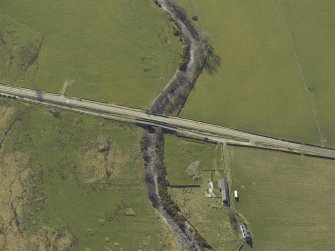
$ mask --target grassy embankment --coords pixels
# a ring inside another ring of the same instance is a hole
[[[250,224],[254,247],[250,250],[264,251],[285,250],[331,250],[333,246],[333,233],[335,228],[333,223],[335,219],[334,207],[335,193],[333,181],[335,177],[335,161],[269,151],[245,148],[229,147],[230,166],[234,183],[232,189],[238,189],[241,202],[236,203],[237,209],[247,220]]]
[[[321,127],[329,146],[335,146],[335,135],[332,129],[335,125],[334,116],[330,116],[331,108],[335,106],[333,97],[334,89],[333,81],[335,77],[332,67],[335,62],[334,52],[335,33],[333,27],[333,13],[335,9],[335,1],[315,1],[309,0],[305,2],[281,0],[278,8],[277,0],[273,1],[259,0],[255,1],[229,0],[218,1],[178,0],[178,4],[186,8],[190,16],[197,15],[199,20],[194,22],[199,30],[205,32],[208,36],[213,49],[213,56],[207,70],[201,75],[180,116],[227,126],[257,133],[320,145],[320,138],[311,107],[308,100],[292,45],[287,32],[288,27],[293,41],[298,60],[302,68],[307,88],[316,109]],[[281,15],[283,11],[286,20],[287,28]]]
[[[183,214],[197,230],[215,250],[236,250],[239,242],[239,238],[233,231],[230,225],[228,217],[228,208],[223,205],[220,197],[214,198],[205,198],[205,191],[207,188],[207,182],[210,177],[213,181],[215,194],[219,197],[219,191],[217,187],[217,180],[223,176],[222,167],[223,167],[222,158],[222,146],[199,143],[181,140],[172,136],[166,136],[165,143],[164,159],[169,180],[172,185],[181,185],[198,184],[202,186],[198,188],[170,188],[169,193],[181,210]],[[199,176],[198,180],[191,179],[194,174]]]
[[[74,96],[136,107],[147,108],[153,100],[159,93],[174,73],[178,65],[180,42],[172,35],[172,30],[165,15],[161,13],[152,0],[129,1],[110,1],[104,0],[97,2],[85,0],[80,2],[74,1],[43,1],[0,1],[0,81],[29,88],[38,88],[49,92],[64,93]]]
[[[16,111],[14,117],[20,114],[12,129],[8,133],[1,151],[2,167],[2,184],[6,184],[10,169],[14,169],[14,163],[7,160],[16,159],[15,166],[19,166],[18,170],[27,170],[27,176],[20,177],[23,194],[18,195],[14,204],[16,208],[19,228],[23,229],[26,240],[43,229],[67,229],[74,235],[75,250],[102,250],[106,247],[115,250],[132,250],[143,249],[158,250],[173,249],[172,241],[164,224],[153,211],[151,204],[147,197],[146,190],[143,180],[143,163],[139,143],[142,134],[140,129],[88,116],[62,111],[53,115],[44,107],[19,104],[14,107]],[[137,216],[126,216],[128,208],[132,208]],[[10,208],[2,208],[1,213],[5,217]],[[2,196],[6,197],[8,191],[4,188]],[[1,106],[12,106],[2,101]],[[17,159],[17,155],[24,156],[25,161],[21,161],[23,157]],[[40,235],[38,240],[43,239]]]

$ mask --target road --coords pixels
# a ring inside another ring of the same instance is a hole
[[[0,95],[5,96],[14,96],[18,99],[28,102],[37,103],[74,111],[93,115],[124,122],[145,125],[160,127],[166,130],[173,131],[180,135],[192,138],[220,143],[265,148],[290,152],[294,152],[323,157],[335,158],[335,149],[331,149],[317,146],[306,145],[254,134],[206,123],[170,116],[166,117],[151,114],[143,110],[97,102],[71,97],[67,97],[57,94],[48,93],[24,88],[15,87],[3,84],[0,84]]]

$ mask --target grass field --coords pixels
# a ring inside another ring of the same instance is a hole
[[[333,98],[335,91],[333,83],[335,78],[335,73],[333,69],[335,62],[335,49],[333,45],[335,42],[335,31],[333,27],[333,14],[335,10],[335,2],[327,0],[325,1],[304,1],[303,5],[298,1],[291,1],[285,0],[281,5],[287,18],[291,31],[299,58],[304,71],[305,78],[308,85],[311,89],[311,95],[313,99],[319,115],[322,129],[329,146],[335,147],[335,134],[333,129],[335,124],[335,118],[331,115],[332,111],[332,107],[335,107],[335,103]]]
[[[178,63],[180,45],[176,37],[172,36],[172,31],[166,17],[151,0],[130,1],[132,0],[112,1],[102,0],[94,2],[88,0],[78,1],[57,1],[47,0],[29,1],[23,0],[9,1],[5,0],[0,2],[0,81],[31,88],[37,88],[56,93],[63,92],[69,95],[143,108],[147,107],[162,89],[174,73]]]
[[[335,214],[334,209],[335,192],[334,188],[335,168],[335,161],[263,150],[229,147],[230,167],[233,179],[233,188],[239,191],[240,200],[237,204],[237,209],[249,222],[253,239],[254,248],[250,250],[278,251],[285,250],[321,251],[333,250],[333,238]]]
[[[146,189],[143,180],[143,163],[139,143],[142,133],[141,129],[114,123],[101,119],[63,111],[55,117],[44,107],[21,105],[13,106],[16,110],[14,117],[19,118],[7,135],[1,153],[1,184],[6,186],[8,180],[17,215],[18,220],[22,225],[27,240],[32,240],[32,236],[41,243],[44,237],[35,235],[47,229],[71,231],[76,250],[173,250],[172,241],[168,231],[164,224],[154,212],[150,202],[147,198]],[[10,170],[19,170],[19,178],[22,189],[14,181],[10,183]],[[37,250],[18,245],[9,250]],[[0,229],[2,217],[6,219],[7,208],[2,208],[0,215]],[[135,211],[136,216],[126,216],[129,207]],[[0,200],[6,195],[7,188],[3,188],[0,194]],[[22,238],[16,237],[15,243],[23,242]],[[12,105],[2,102],[3,107]],[[25,191],[21,205],[22,197],[21,191]],[[26,170],[28,175],[21,176]]]
[[[177,0],[185,8],[190,16],[197,15],[200,21],[194,22],[200,31],[207,34],[214,49],[214,55],[210,69],[206,71],[201,75],[182,112],[181,116],[236,128],[252,132],[316,144],[321,144],[320,136],[317,127],[307,93],[310,95],[318,117],[321,128],[329,146],[335,146],[335,135],[332,129],[335,122],[330,110],[335,104],[332,97],[334,92],[333,82],[335,73],[332,69],[334,62],[334,51],[335,33],[333,27],[333,13],[335,9],[335,1],[298,1],[278,0],[271,1],[261,0],[252,1],[236,0],[210,1],[192,0]],[[303,71],[301,75],[297,62]],[[308,91],[304,89],[304,80]]]
[[[177,188],[171,188],[169,191],[173,199],[178,205],[183,213],[190,222],[199,232],[213,248],[215,250],[223,250],[236,251],[240,242],[238,235],[234,232],[229,222],[228,215],[228,208],[222,204],[221,198],[204,198],[203,188],[187,188],[183,189]]]
[[[174,136],[167,135],[165,138],[164,155],[164,161],[167,167],[168,179],[172,185],[200,184],[202,183],[202,174],[201,170],[206,169],[212,169],[217,168],[217,155],[219,150],[218,146],[210,144],[200,143],[184,140],[182,140]],[[193,175],[198,176],[198,179],[193,179],[192,177]]]
[[[208,179],[212,179],[214,186],[214,192],[218,197],[220,193],[217,187],[217,181],[223,174],[222,170],[223,166],[221,155],[222,151],[222,146],[182,140],[173,136],[165,136],[165,147],[164,158],[169,181],[173,185],[181,185],[198,184],[202,187],[190,188],[173,188],[169,189],[169,193],[174,201],[178,204],[182,212],[189,221],[215,250],[236,250],[238,246],[239,240],[238,236],[233,232],[228,219],[228,208],[222,204],[221,197],[213,198],[206,198],[205,195]],[[189,174],[191,163],[195,163],[200,161],[192,171],[199,175],[199,180],[193,180]]]

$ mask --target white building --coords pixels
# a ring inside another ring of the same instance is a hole
[[[239,200],[238,191],[236,190],[234,190],[234,196],[235,200],[239,201],[237,200]]]

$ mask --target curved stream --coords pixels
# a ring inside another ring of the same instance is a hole
[[[174,115],[178,115],[195,83],[203,67],[206,60],[206,44],[201,38],[182,9],[176,6],[172,0],[155,0],[156,4],[168,15],[175,25],[180,31],[180,37],[183,44],[189,49],[188,54],[189,55],[187,65],[184,70],[177,69],[174,75],[159,96],[155,98],[151,107],[150,111],[155,114]],[[167,183],[164,165],[164,136],[162,130],[158,128],[148,128],[145,133],[142,144],[142,150],[146,167],[145,178],[148,190],[148,194],[153,206],[158,212],[163,220],[167,223],[176,241],[182,250],[202,250],[202,248],[191,231],[186,227],[181,228],[176,219],[171,216],[164,207],[159,192],[159,187]]]

